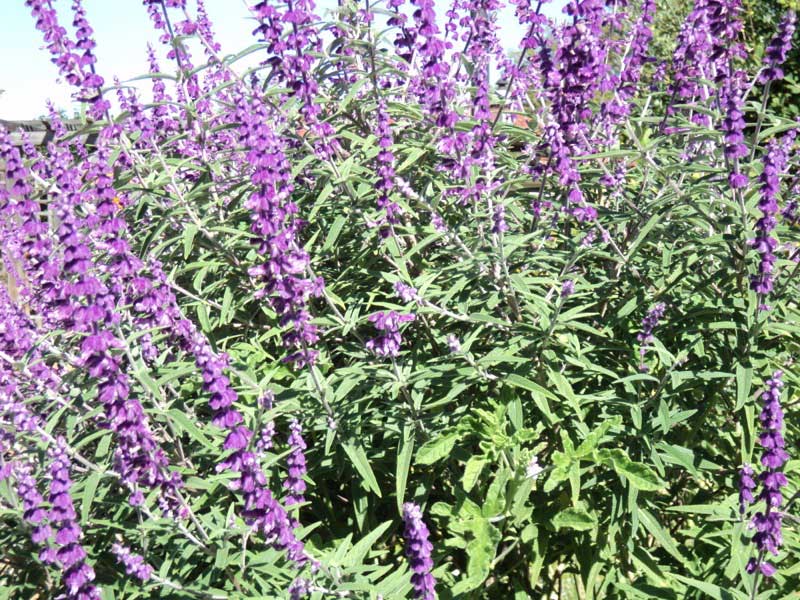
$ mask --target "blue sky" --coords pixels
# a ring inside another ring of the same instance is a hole
[[[46,113],[46,102],[49,98],[56,106],[69,109],[71,105],[69,88],[65,85],[57,83],[57,70],[43,46],[41,35],[35,28],[33,19],[23,0],[0,0],[0,80],[0,88],[5,91],[0,97],[0,118],[9,120],[35,118]],[[125,80],[147,72],[146,45],[148,41],[159,47],[141,0],[83,0],[97,40],[98,71],[110,83],[114,75]],[[251,35],[253,24],[248,19],[247,4],[253,0],[206,0],[206,4],[224,53],[232,53],[244,48],[255,40]],[[501,40],[507,49],[516,49],[523,33],[515,20],[512,8],[507,7],[500,12],[498,19],[502,31]],[[70,0],[53,0],[56,7],[63,16],[62,23],[71,31]],[[336,5],[336,0],[319,0],[317,13],[322,15]],[[556,0],[547,7],[549,15],[558,15],[565,0]],[[437,2],[437,11],[441,17],[448,6],[446,2]]]

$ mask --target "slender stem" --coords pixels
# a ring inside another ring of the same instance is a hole
[[[752,146],[749,162],[753,162],[758,145],[758,141],[767,107],[771,84],[771,80],[765,84],[762,96],[761,108],[758,115],[756,127],[753,135],[751,147]]]

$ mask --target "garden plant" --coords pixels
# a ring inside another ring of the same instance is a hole
[[[764,40],[744,39],[741,0],[693,0],[663,60],[652,55],[656,0],[568,0],[560,18],[549,17],[548,0],[511,0],[523,37],[518,52],[506,55],[497,21],[501,0],[351,2],[323,14],[311,0],[249,0],[253,31],[239,48],[220,48],[202,0],[146,0],[141,3],[163,44],[147,49],[151,71],[127,83],[97,69],[94,32],[81,0],[25,0],[37,34],[83,111],[83,130],[67,132],[54,106],[49,119],[56,136],[42,147],[0,131],[0,597],[21,599],[492,598],[788,599],[800,585],[800,370],[795,366],[800,350],[800,125],[769,100],[791,48],[796,16],[789,6]]]

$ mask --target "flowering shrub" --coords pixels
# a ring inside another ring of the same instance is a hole
[[[515,60],[503,54],[494,0],[456,1],[445,10],[428,0],[391,0],[385,5],[342,3],[331,22],[323,20],[309,0],[251,2],[254,43],[237,54],[223,54],[201,0],[144,0],[164,48],[149,48],[153,101],[96,71],[91,17],[73,0],[74,27],[59,22],[51,0],[25,0],[53,60],[86,109],[85,137],[69,136],[53,109],[54,141],[39,149],[0,131],[0,230],[3,278],[0,294],[0,490],[3,554],[0,581],[5,595],[23,598],[478,598],[783,598],[798,587],[796,412],[798,329],[798,123],[767,111],[770,85],[781,78],[796,19],[790,11],[778,25],[758,72],[748,72],[739,0],[695,0],[666,63],[650,59],[654,0],[569,0],[563,21],[546,18],[539,3],[513,2],[524,36]]]

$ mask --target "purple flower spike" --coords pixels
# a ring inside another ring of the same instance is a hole
[[[756,237],[748,243],[759,253],[760,257],[757,275],[751,276],[751,289],[763,296],[769,295],[773,288],[773,270],[777,258],[774,253],[778,245],[778,241],[771,235],[777,224],[776,217],[779,209],[778,202],[781,174],[786,171],[788,150],[792,145],[796,136],[796,130],[790,130],[782,140],[771,139],[763,159],[763,171],[759,177],[761,198],[758,205],[762,215],[756,224]]]
[[[399,356],[402,339],[399,329],[400,323],[409,322],[415,320],[415,315],[411,314],[399,314],[393,311],[379,312],[369,317],[369,321],[373,323],[376,329],[382,333],[382,334],[366,342],[366,347],[379,356],[395,357]]]
[[[151,579],[154,571],[153,567],[147,564],[142,556],[133,552],[125,546],[116,543],[112,545],[112,550],[118,561],[124,565],[126,573],[142,582],[146,582]]]
[[[66,590],[65,600],[100,600],[100,590],[92,584],[95,574],[91,566],[85,562],[87,555],[80,543],[82,532],[78,523],[69,491],[72,485],[70,477],[71,462],[66,450],[66,442],[59,437],[56,447],[50,450],[52,460],[49,471],[51,479],[49,501],[51,505],[50,520],[55,530],[55,540],[56,544],[55,559],[63,571],[63,579]]]
[[[784,16],[778,27],[775,37],[772,39],[765,52],[764,59],[764,68],[759,77],[759,82],[763,84],[773,81],[783,79],[784,73],[781,67],[785,61],[789,52],[792,47],[792,39],[796,26],[796,12],[789,10]]]
[[[644,358],[647,352],[648,345],[654,340],[653,333],[664,313],[666,307],[664,303],[658,303],[650,309],[644,318],[641,325],[642,329],[637,335],[637,339],[641,344],[639,352],[641,359],[640,370],[646,371],[647,367],[644,364]]]
[[[752,504],[754,501],[753,493],[756,488],[755,475],[754,471],[750,465],[745,464],[740,470],[739,489],[740,509],[740,513],[744,514],[748,505]]]
[[[377,112],[377,132],[380,150],[377,157],[378,165],[377,171],[379,179],[376,185],[378,192],[377,206],[386,214],[381,220],[382,226],[381,233],[384,237],[391,232],[391,225],[398,223],[401,210],[400,206],[391,200],[390,196],[394,188],[395,170],[394,171],[395,157],[392,151],[393,138],[390,120],[385,101],[381,100],[378,105]]]
[[[435,588],[435,580],[430,571],[434,565],[431,556],[433,547],[429,540],[429,531],[422,519],[422,512],[419,506],[413,503],[404,503],[403,508],[403,518],[405,525],[404,535],[405,541],[405,553],[413,573],[411,577],[415,592],[413,597],[424,600],[432,600],[436,599]]]
[[[499,235],[508,230],[508,226],[505,219],[505,207],[501,204],[497,204],[494,208],[493,220],[492,233]]]
[[[780,402],[782,383],[782,371],[776,371],[767,382],[767,389],[761,393],[763,407],[759,417],[762,427],[759,443],[764,450],[760,462],[765,468],[758,478],[762,488],[756,501],[764,501],[765,508],[754,515],[751,522],[756,531],[752,539],[759,553],[757,558],[751,558],[747,566],[747,572],[752,573],[759,571],[766,577],[771,577],[777,571],[773,564],[763,559],[767,552],[777,556],[783,541],[781,529],[783,513],[777,509],[783,504],[782,489],[789,483],[781,469],[789,458],[783,437],[784,417]],[[752,491],[755,487],[751,471],[747,481],[743,475],[740,485],[740,498],[752,498]]]
[[[311,348],[318,341],[318,330],[308,309],[309,299],[322,295],[324,280],[306,278],[305,273],[310,264],[309,256],[296,239],[302,224],[296,217],[298,209],[291,197],[293,186],[290,180],[290,167],[284,151],[284,143],[269,126],[270,117],[263,104],[255,101],[253,106],[239,106],[242,122],[241,134],[248,149],[247,160],[254,168],[251,179],[256,189],[245,204],[251,213],[253,242],[262,258],[260,263],[249,270],[250,275],[264,284],[255,295],[266,298],[279,317],[281,326],[287,328],[283,335],[284,345],[291,353],[285,360],[300,368],[315,361],[318,352]]]
[[[306,500],[303,495],[306,489],[306,484],[303,478],[307,471],[305,453],[307,446],[302,436],[302,427],[297,419],[293,419],[290,425],[290,432],[288,443],[292,450],[287,459],[288,475],[287,479],[283,482],[283,487],[289,490],[285,503],[288,506],[301,503]]]

